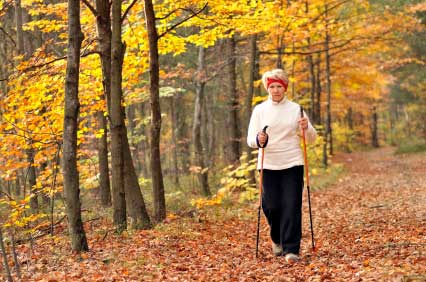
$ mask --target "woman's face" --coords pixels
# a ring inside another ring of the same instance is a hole
[[[277,82],[274,82],[270,84],[268,90],[269,95],[271,95],[273,101],[275,102],[279,102],[284,98],[285,90],[284,86],[281,84]]]

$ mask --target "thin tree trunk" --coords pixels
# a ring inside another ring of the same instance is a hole
[[[34,164],[34,160],[35,152],[33,148],[31,147],[31,148],[26,150],[27,158],[28,163],[29,165],[27,169],[27,178],[30,194],[31,195],[30,202],[30,206],[33,213],[37,212],[39,208],[38,197],[36,190],[36,173]],[[30,142],[29,146],[32,146],[32,142]]]
[[[250,47],[249,72],[249,83],[248,94],[246,98],[245,104],[246,114],[245,119],[246,129],[249,123],[252,110],[252,102],[255,95],[255,81],[260,80],[259,67],[259,54],[257,46],[257,35],[255,34],[250,37],[249,45]],[[247,161],[251,160],[256,157],[252,153],[251,154],[252,150],[249,146],[245,146],[247,155]],[[250,182],[254,184],[256,183],[256,177],[254,169],[250,174]]]
[[[106,207],[111,206],[111,188],[109,174],[108,148],[107,139],[107,121],[105,117],[104,112],[98,112],[96,115],[98,120],[99,128],[103,131],[103,135],[97,140],[97,145],[99,164],[100,190],[101,202],[102,206]]]
[[[146,178],[150,177],[150,173],[149,160],[150,159],[149,152],[149,133],[147,128],[144,123],[140,126],[140,130],[139,134],[140,134],[146,137],[138,144],[138,151],[143,153],[142,158],[138,160],[140,168],[140,173],[143,173],[143,176]],[[146,102],[142,102],[144,103],[140,103],[139,110],[139,115],[142,119],[143,118],[147,115],[147,111],[149,111],[149,109],[145,109],[148,107]]]
[[[277,49],[277,57],[276,66],[278,69],[282,69],[283,67],[282,58],[283,54],[282,37],[281,35],[278,35],[278,41],[277,39],[278,44]],[[282,7],[282,2],[281,5]]]
[[[345,149],[346,147],[346,152],[350,152],[352,151],[351,147],[352,143],[352,139],[353,123],[353,112],[352,107],[349,107],[349,108],[346,115],[346,121],[349,131],[350,132],[346,134],[346,144]]]
[[[15,239],[14,236],[14,230],[10,230],[9,235],[10,233],[11,247],[13,259],[15,266],[15,270],[18,278],[21,279],[21,276],[20,263],[17,256]]]
[[[316,84],[315,91],[316,89],[315,115],[316,119],[315,123],[317,124],[321,124],[322,123],[321,106],[322,84],[321,86],[321,55],[322,54],[318,53],[316,65],[317,72],[316,73]]]
[[[150,89],[151,113],[151,172],[154,200],[154,217],[156,222],[160,222],[166,218],[166,211],[164,189],[162,170],[161,166],[160,149],[161,119],[161,114],[159,92],[159,65],[158,42],[158,35],[155,23],[155,15],[152,0],[144,0],[145,5],[144,9],[145,15],[146,25],[148,33],[149,49],[149,57]]]
[[[236,43],[234,37],[230,37],[232,38],[226,39],[226,45],[228,62],[226,71],[227,75],[227,89],[229,101],[229,117],[228,121],[229,133],[230,139],[226,145],[228,149],[228,159],[229,163],[234,164],[238,164],[241,152],[240,148],[241,134],[239,127],[239,118],[238,120],[239,104],[238,95],[236,82]]]
[[[208,142],[206,142],[204,147],[208,149],[207,150],[206,157],[207,155],[206,164],[207,167],[212,167],[215,162],[216,154],[215,155],[216,147],[216,141],[217,135],[215,134],[216,128],[215,116],[214,112],[213,105],[215,105],[215,98],[211,95],[206,95],[204,101],[206,111],[206,115],[203,122],[205,123],[204,127],[207,135],[208,135]]]
[[[124,144],[123,146],[124,123],[122,111],[122,65],[125,48],[121,40],[121,0],[112,0],[112,21],[111,54],[111,92],[110,115],[111,143],[112,167],[112,185],[113,207],[114,212],[113,219],[117,232],[120,233],[127,228],[126,213],[126,205],[124,175]]]
[[[198,61],[198,65],[196,83],[196,92],[193,125],[193,140],[195,152],[195,165],[201,168],[201,170],[198,174],[199,182],[201,186],[201,191],[204,196],[210,196],[211,194],[208,183],[208,171],[204,169],[206,169],[205,160],[205,156],[202,144],[201,136],[202,110],[204,95],[205,80],[204,67],[205,60],[204,53],[205,52],[204,47],[200,46],[199,48]]]
[[[28,146],[29,147],[26,151],[28,164],[28,172],[27,178],[31,197],[30,202],[30,206],[33,213],[37,212],[39,207],[37,194],[35,190],[36,180],[36,175],[34,163],[35,150],[32,146],[32,142],[30,140]],[[22,13],[21,0],[15,0],[15,16],[17,44],[18,54],[26,56],[25,58],[29,57],[29,54],[26,54],[24,47],[24,41],[23,22]]]
[[[21,186],[20,177],[18,173],[19,170],[17,170],[16,173],[15,185],[14,194],[16,197],[20,197],[21,193]]]
[[[380,147],[379,146],[378,135],[378,118],[376,106],[374,106],[372,110],[372,123],[371,127],[372,135],[372,146],[376,148]]]
[[[174,179],[174,183],[178,188],[180,185],[179,180],[179,176],[178,155],[178,141],[176,137],[177,123],[177,116],[175,108],[176,95],[180,95],[178,94],[174,94],[170,99],[171,119],[172,143],[173,141],[173,163]]]
[[[79,252],[88,250],[88,246],[84,229],[81,217],[81,210],[79,180],[79,173],[77,167],[77,136],[79,108],[78,90],[79,82],[80,54],[81,44],[84,36],[81,31],[80,20],[80,0],[68,0],[68,48],[66,74],[65,89],[65,107],[64,120],[63,143],[63,180],[69,233],[71,238],[71,245],[73,250]]]
[[[24,46],[24,39],[23,26],[22,9],[21,4],[21,0],[15,0],[15,14],[16,30],[17,40],[16,40],[18,51],[19,54],[23,54],[25,53]]]
[[[309,73],[309,78],[311,87],[310,88],[310,115],[312,120],[314,124],[317,124],[317,120],[315,108],[316,106],[315,97],[315,89],[316,83],[315,78],[314,67],[313,58],[310,54],[307,58]],[[308,37],[308,45],[310,45],[310,40]]]
[[[316,84],[315,77],[314,64],[313,57],[311,54],[307,56],[308,67],[309,71],[309,78],[311,86],[310,89],[310,100],[311,98],[310,105],[310,112],[309,112],[311,119],[312,120],[314,124],[318,124],[317,121],[316,113],[315,106],[316,108],[315,97],[315,90]],[[305,13],[308,14],[309,12],[309,4],[307,0],[305,2]],[[311,38],[309,37],[308,36],[307,41],[308,49],[310,49],[311,43]]]
[[[190,165],[190,155],[189,151],[190,141],[186,141],[190,139],[190,135],[188,127],[188,122],[186,118],[185,103],[184,99],[183,99],[182,95],[178,95],[176,99],[177,128],[176,134],[179,141],[178,155],[179,153],[180,166],[183,174],[188,174]]]
[[[1,226],[0,227],[0,246],[2,253],[4,267],[6,275],[7,281],[9,282],[13,282],[13,281],[9,266],[8,261],[7,255],[3,240],[3,232]]]
[[[326,139],[328,143],[329,147],[329,154],[333,156],[333,144],[331,120],[332,119],[331,114],[331,80],[330,61],[329,48],[330,36],[328,26],[329,22],[328,21],[328,4],[326,4],[325,7],[326,28],[325,30],[326,34],[325,43],[326,68],[326,79],[327,83],[326,87],[327,91],[326,116],[327,114],[326,123]]]

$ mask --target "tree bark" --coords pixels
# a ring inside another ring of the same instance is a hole
[[[177,115],[175,107],[176,95],[180,95],[178,94],[174,94],[170,99],[171,130],[172,135],[173,149],[173,165],[174,183],[178,188],[180,185],[179,180],[179,176],[180,172],[178,164],[178,141],[176,137],[177,125]]]
[[[153,189],[154,207],[154,218],[156,222],[160,222],[166,218],[166,211],[164,189],[162,170],[161,166],[160,149],[161,119],[161,113],[159,91],[159,65],[158,42],[158,35],[155,23],[155,15],[152,0],[144,0],[145,5],[144,9],[149,45],[149,62],[150,84],[151,117],[151,173]]]
[[[16,40],[18,52],[19,54],[23,54],[25,53],[24,46],[24,39],[23,26],[22,9],[21,4],[21,0],[15,0],[15,14],[16,30],[17,40]]]
[[[108,114],[110,112],[111,94],[111,39],[112,35],[111,30],[111,24],[110,13],[111,11],[109,1],[105,0],[96,0],[96,7],[97,15],[96,19],[100,50],[100,55],[103,81],[103,94],[101,98],[106,101],[107,109]],[[98,154],[99,162],[100,182],[101,204],[106,207],[111,205],[111,184],[109,176],[108,146],[107,133],[108,130],[107,125],[107,121],[103,111],[97,113],[97,117],[99,128],[103,130],[104,134],[98,141]]]
[[[205,53],[204,47],[200,46],[199,48],[198,61],[198,65],[196,81],[196,93],[194,109],[193,128],[193,139],[195,155],[195,165],[201,168],[200,174],[198,172],[198,177],[201,188],[201,193],[205,196],[210,196],[211,194],[208,183],[208,170],[206,170],[205,157],[205,151],[203,148],[201,137],[202,112],[202,108],[204,96],[205,80],[205,73],[204,66],[205,60],[204,51]]]
[[[111,206],[111,188],[109,174],[108,148],[107,139],[107,121],[103,112],[99,112],[96,114],[99,126],[99,129],[103,130],[103,134],[97,141],[97,145],[99,164],[100,191],[101,201],[102,206],[106,207]]]
[[[77,167],[77,138],[79,107],[78,90],[79,82],[80,54],[81,44],[84,36],[81,31],[80,20],[80,0],[68,0],[68,48],[66,74],[65,89],[65,107],[64,120],[63,143],[63,180],[69,232],[71,239],[71,245],[73,250],[79,252],[88,250],[88,245],[81,217],[80,189],[79,188],[79,173]]]
[[[372,123],[371,127],[372,137],[372,146],[376,148],[380,147],[379,146],[378,133],[378,118],[376,106],[374,106],[372,110]]]
[[[230,137],[226,146],[228,149],[228,160],[230,164],[238,164],[241,152],[240,148],[241,134],[239,127],[239,121],[238,117],[239,105],[236,76],[236,43],[234,37],[230,38],[226,40],[227,57],[228,61],[226,73],[227,73],[227,94],[229,101],[228,131]]]
[[[321,103],[322,88],[321,81],[321,55],[322,54],[318,53],[316,64],[316,69],[317,69],[315,82],[316,80],[316,88],[315,86],[316,94],[315,109],[315,113],[316,121],[313,121],[317,124],[322,124]]]
[[[3,240],[3,232],[1,226],[0,227],[0,248],[2,253],[4,268],[6,273],[7,281],[9,282],[13,282],[13,279],[10,270],[8,262],[7,255]]]
[[[259,67],[259,54],[257,46],[257,35],[255,34],[250,37],[249,45],[250,47],[249,72],[249,83],[248,94],[246,98],[245,105],[246,113],[245,120],[244,125],[245,123],[247,129],[249,123],[252,110],[252,102],[255,95],[255,81],[260,80]],[[251,155],[252,150],[249,146],[245,146],[247,155],[248,162],[256,157],[252,154]],[[254,169],[250,174],[250,182],[254,184],[256,183],[255,173]]]
[[[326,123],[326,139],[328,143],[329,149],[329,154],[333,156],[333,145],[332,130],[331,121],[332,117],[331,116],[331,81],[330,60],[329,47],[330,37],[328,25],[329,24],[328,19],[328,4],[326,4],[325,7],[325,14],[326,26],[325,30],[326,34],[325,43],[326,68],[326,79],[327,83],[326,87],[327,91],[326,116],[327,114]]]
[[[29,147],[26,151],[28,164],[27,175],[28,184],[31,197],[30,202],[30,206],[33,213],[37,212],[39,207],[37,194],[35,190],[36,180],[36,173],[34,163],[35,152],[31,140],[27,142]],[[24,46],[24,42],[23,21],[22,13],[21,0],[15,0],[15,12],[16,34],[16,39],[18,54],[20,55],[24,55],[25,59],[29,57],[29,54],[26,54]]]
[[[112,168],[112,185],[113,207],[113,220],[117,232],[120,233],[127,228],[126,213],[126,207],[124,175],[124,147],[123,142],[124,126],[124,121],[122,117],[122,64],[124,53],[124,46],[121,40],[121,0],[112,0],[112,26],[111,49],[111,91],[110,116],[111,142]]]
[[[147,212],[144,200],[141,192],[132,158],[129,144],[127,136],[127,130],[124,125],[123,141],[124,171],[124,179],[126,199],[126,204],[130,220],[131,227],[135,229],[147,229],[152,227],[151,221]]]

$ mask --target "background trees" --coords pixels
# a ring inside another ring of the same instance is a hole
[[[278,66],[285,68],[290,76],[289,98],[303,104],[323,139],[311,151],[311,158],[317,160],[313,169],[322,169],[329,165],[329,157],[337,150],[351,151],[361,146],[379,146],[383,144],[424,146],[426,136],[424,55],[425,7],[420,1],[399,1],[394,5],[387,1],[304,0],[292,1],[167,1],[112,1],[111,11],[107,0],[85,0],[81,8],[81,28],[84,38],[81,43],[78,93],[80,104],[76,146],[77,162],[80,184],[72,189],[81,188],[83,210],[102,210],[106,218],[113,219],[118,231],[125,230],[128,220],[133,228],[149,228],[167,217],[168,212],[180,212],[190,205],[190,199],[215,194],[222,186],[220,179],[229,174],[235,176],[232,186],[243,190],[253,184],[241,184],[250,168],[245,142],[245,133],[252,106],[267,98],[259,79],[263,71]],[[65,137],[64,116],[69,111],[76,112],[65,101],[66,60],[71,60],[67,43],[71,38],[67,33],[70,6],[66,2],[2,0],[0,4],[0,179],[4,222],[10,222],[14,232],[24,238],[22,231],[36,232],[47,217],[53,234],[54,223],[61,219],[64,208],[62,200],[67,175],[58,173],[60,167],[68,171],[65,163],[58,160],[65,157],[64,145],[73,140]],[[110,213],[110,188],[112,192],[112,217]]]

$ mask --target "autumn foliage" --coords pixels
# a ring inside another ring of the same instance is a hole
[[[111,138],[111,124],[106,128],[99,128],[99,112],[110,122],[104,74],[102,68],[96,10],[99,1],[82,0],[80,19],[84,37],[80,54],[78,131],[77,136],[79,183],[83,217],[91,251],[78,256],[69,256],[61,163],[63,149],[65,80],[67,63],[68,4],[63,1],[0,0],[0,228],[6,246],[2,253],[11,266],[12,276],[39,281],[105,281],[172,280],[229,281],[243,279],[250,281],[338,281],[387,280],[411,274],[424,274],[424,231],[421,227],[421,208],[415,198],[424,199],[420,172],[422,159],[412,156],[406,161],[393,157],[387,149],[378,154],[354,155],[353,165],[345,158],[350,174],[339,178],[333,186],[327,187],[342,169],[331,156],[337,152],[354,152],[361,148],[395,145],[401,150],[424,150],[426,139],[425,17],[426,5],[420,1],[314,0],[280,1],[234,0],[196,1],[192,0],[154,1],[155,20],[158,36],[161,118],[160,147],[168,218],[149,231],[128,230],[122,235],[113,234],[111,207],[100,206],[100,174],[97,142],[103,137]],[[310,172],[314,183],[322,190],[315,193],[316,218],[320,250],[311,255],[304,233],[304,261],[292,269],[269,255],[266,226],[263,222],[262,260],[254,264],[252,256],[253,204],[257,198],[255,156],[246,149],[244,138],[251,106],[267,98],[261,88],[260,73],[275,66],[286,69],[291,79],[287,96],[303,105],[320,134],[318,142],[309,148]],[[152,176],[149,145],[152,141],[149,58],[150,51],[143,1],[127,1],[122,2],[122,41],[125,47],[122,73],[122,107],[132,160],[141,190],[151,217],[155,211],[151,192]],[[238,112],[236,119],[241,140],[232,140],[229,112],[236,107]],[[197,175],[207,174],[212,196],[204,198]],[[204,84],[200,118],[194,115],[199,82]],[[242,149],[234,163],[229,161],[231,141],[239,143]],[[236,104],[230,105],[228,79],[235,76]],[[197,152],[194,143],[194,129],[198,123],[202,148]],[[194,160],[202,153],[203,168]],[[236,48],[231,52],[227,40],[232,40]],[[230,62],[235,62],[235,69],[229,70]],[[205,57],[200,62],[201,48]]]

